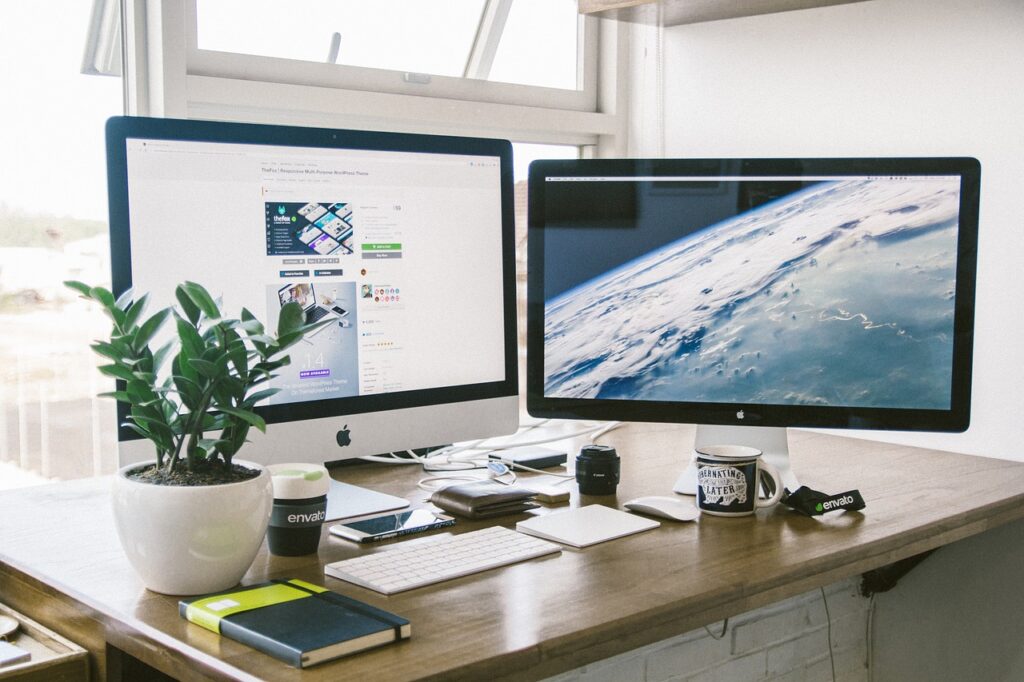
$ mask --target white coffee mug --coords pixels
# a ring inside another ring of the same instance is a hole
[[[761,451],[753,447],[734,445],[710,445],[697,448],[697,503],[702,513],[721,516],[744,516],[754,514],[756,509],[774,506],[781,499],[783,488],[780,475],[775,467],[763,460]],[[771,494],[767,499],[759,499],[758,491],[762,481]]]

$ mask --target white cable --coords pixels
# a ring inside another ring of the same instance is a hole
[[[597,440],[605,434],[622,426],[624,422],[614,421],[606,424],[596,432],[590,436],[591,443],[596,443]]]
[[[421,479],[416,483],[418,488],[432,492],[448,487],[451,483],[444,485],[430,486],[429,483],[435,481],[456,481],[460,480],[472,482],[480,482],[488,480],[495,480],[506,485],[511,485],[515,483],[517,479],[515,472],[510,469],[507,465],[504,465],[504,471],[488,468],[488,474],[483,478],[462,474],[429,476]],[[510,481],[500,481],[501,477],[510,474],[512,478]],[[500,466],[504,463],[498,463]]]
[[[545,470],[534,468],[518,463],[511,462],[507,465],[514,469],[553,476],[561,478],[566,478],[570,479],[575,477],[575,474],[564,473],[566,474],[555,473]]]
[[[531,441],[521,442],[512,442],[486,448],[491,451],[495,451],[543,444],[576,438],[606,429],[611,430],[606,423],[605,423],[583,429],[574,433],[557,435]],[[612,422],[617,427],[622,423]]]
[[[363,456],[359,458],[362,461],[394,465],[418,465],[422,463],[415,458],[403,458],[392,455],[374,455],[370,456]]]
[[[544,444],[586,436],[592,444],[609,432],[622,426],[622,422],[613,421],[601,423],[567,434],[558,434],[528,441],[514,441],[499,445],[489,446],[484,445],[488,439],[480,439],[461,445],[448,446],[423,455],[407,450],[408,458],[390,455],[363,456],[360,460],[378,463],[397,465],[420,465],[424,471],[467,471],[484,467],[489,454],[504,450]],[[559,474],[518,464],[512,464],[513,467],[520,470],[549,475],[568,480],[574,478],[574,474]],[[550,419],[544,419],[537,422],[521,427],[513,438],[520,436],[549,423]],[[432,480],[431,476],[423,480]]]
[[[455,482],[460,481],[476,482],[486,480],[475,476],[461,475],[457,475],[444,476],[440,475],[430,476],[420,479],[417,483],[417,487],[428,492],[435,492],[451,485]],[[432,486],[427,484],[436,481],[451,481],[443,485],[436,485]]]
[[[518,441],[486,447],[482,445],[487,439],[483,439],[470,444],[439,450],[431,453],[424,458],[424,463],[430,463],[432,470],[445,470],[431,460],[444,458],[444,465],[485,459],[490,453],[508,449],[537,445],[575,438],[594,433],[598,437],[621,425],[620,421],[600,424],[580,430],[570,434],[560,434],[530,441]],[[453,467],[449,470],[463,469],[468,467]],[[453,457],[460,454],[458,458]]]

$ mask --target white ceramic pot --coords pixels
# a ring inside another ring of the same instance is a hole
[[[140,467],[138,463],[124,467],[115,476],[112,496],[115,522],[122,546],[131,564],[149,589],[163,594],[192,595],[221,591],[237,584],[251,565],[262,543],[268,524],[273,501],[272,482],[269,472],[258,464],[236,460],[237,464],[261,470],[259,476],[243,482],[204,486],[168,486],[137,482],[127,477],[126,472]]]

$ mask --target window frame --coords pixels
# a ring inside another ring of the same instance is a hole
[[[249,80],[256,73],[261,81],[359,91],[505,104],[536,106],[554,109],[580,111],[596,111],[598,32],[595,17],[580,16],[577,34],[577,79],[580,89],[571,90],[441,75],[337,64],[200,49],[198,45],[197,0],[186,0],[186,64],[189,75]],[[489,0],[485,5],[485,20],[492,5],[512,3]],[[482,33],[488,33],[488,27],[482,26]]]
[[[432,75],[428,93],[421,84],[403,82],[403,72],[202,50],[197,47],[196,0],[131,0],[123,5],[125,68],[130,114],[220,120],[507,138],[519,142],[624,148],[626,127],[620,100],[624,89],[626,31],[616,22],[582,15],[583,53],[579,61],[583,90],[575,91]]]

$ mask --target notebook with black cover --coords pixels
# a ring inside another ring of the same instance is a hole
[[[179,602],[179,613],[187,620],[264,652],[297,667],[306,667],[409,637],[412,629],[408,620],[316,585],[295,579],[287,581],[275,581]]]

